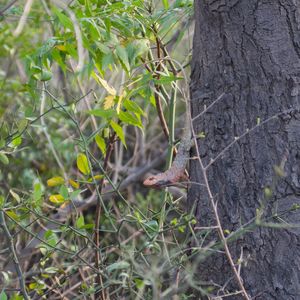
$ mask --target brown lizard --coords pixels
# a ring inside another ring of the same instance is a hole
[[[187,94],[182,89],[182,95],[184,99],[186,107],[186,112],[185,127],[178,150],[175,158],[170,168],[164,172],[159,174],[148,177],[143,183],[146,187],[153,188],[161,188],[169,186],[174,185],[181,182],[188,182],[188,177],[185,173],[185,169],[189,159],[190,159],[190,150],[194,143],[192,135],[192,124],[190,108],[188,82],[183,66],[174,59],[169,58],[172,62],[177,64],[181,70],[184,77],[185,85],[187,89]]]
[[[188,182],[188,177],[185,173],[185,169],[189,159],[190,159],[190,150],[194,142],[192,138],[192,134],[190,118],[190,109],[188,101],[186,101],[186,112],[185,129],[175,158],[170,168],[164,172],[159,174],[148,177],[143,183],[146,187],[153,188],[161,188],[173,185],[180,182]]]
[[[146,187],[155,188],[161,188],[173,185],[181,181],[185,182],[189,179],[185,173],[185,169],[188,161],[190,157],[190,149],[193,145],[193,141],[191,135],[192,134],[186,134],[182,139],[175,158],[170,168],[164,172],[159,174],[148,177],[143,183]]]

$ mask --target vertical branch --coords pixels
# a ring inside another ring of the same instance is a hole
[[[40,108],[40,118],[43,132],[49,144],[49,146],[54,157],[59,167],[63,173],[66,180],[67,176],[67,175],[63,164],[60,159],[56,150],[53,144],[51,137],[48,132],[46,123],[45,122],[44,114],[46,101],[46,97],[45,92],[46,88],[46,84],[44,82],[44,88],[41,92],[41,96],[40,101],[41,101]]]
[[[25,5],[23,14],[22,15],[19,22],[17,27],[13,33],[14,36],[17,37],[21,34],[26,23],[29,13],[31,9],[32,3],[33,5],[33,0],[28,0]]]
[[[207,174],[207,170],[204,165],[200,156],[200,154],[196,138],[194,138],[195,141],[195,146],[197,155],[197,159],[199,162],[202,171],[204,182],[213,210],[213,211],[217,225],[216,226],[217,231],[220,239],[223,244],[226,256],[233,272],[236,280],[240,289],[241,289],[244,299],[249,300],[251,299],[246,291],[244,286],[243,281],[236,267],[231,254],[221,223],[217,208],[217,204],[214,199],[208,180]],[[193,126],[191,126],[192,133],[193,137],[196,137],[195,132]]]
[[[99,270],[101,264],[100,243],[100,230],[99,232],[101,213],[101,203],[102,202],[98,201],[96,206],[95,219],[94,231],[95,233],[94,238],[94,242],[96,246],[95,251],[95,267]],[[115,132],[109,139],[106,154],[104,160],[103,167],[103,171],[106,172],[107,170],[108,162],[112,153],[114,147],[115,135],[116,137]],[[96,278],[96,282],[98,285],[103,287],[103,283],[101,274],[99,272]],[[100,194],[101,194],[103,186],[104,180],[104,176],[99,183],[99,187],[98,189]],[[102,299],[105,299],[105,291],[102,287]],[[100,291],[99,291],[95,293],[95,297],[96,299],[99,297]]]
[[[9,243],[9,245],[8,246],[13,257],[13,260],[17,274],[20,286],[21,293],[22,293],[25,300],[29,300],[30,299],[27,293],[26,288],[24,276],[22,272],[16,251],[14,243],[13,238],[6,224],[6,223],[3,211],[0,211],[0,226],[2,229]]]

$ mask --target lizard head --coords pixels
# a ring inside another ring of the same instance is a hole
[[[168,185],[169,182],[165,180],[159,176],[161,174],[154,176],[156,175],[151,176],[144,180],[143,184],[147,187],[156,188],[160,188]]]

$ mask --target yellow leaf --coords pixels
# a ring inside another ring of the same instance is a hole
[[[19,195],[16,193],[11,189],[9,191],[10,193],[17,202],[20,203],[21,200]]]
[[[34,289],[37,287],[37,283],[34,282],[29,284],[29,289],[33,290]]]
[[[118,100],[117,107],[116,109],[118,115],[120,112],[122,102],[124,95],[124,93],[123,93],[119,96]]]
[[[64,184],[64,178],[63,178],[59,176],[55,177],[53,177],[47,180],[47,184],[49,187],[53,187],[55,186]]]
[[[55,195],[51,195],[49,198],[49,201],[56,204],[60,204],[64,202],[64,200],[65,200],[63,196],[59,194],[53,194]]]
[[[102,85],[105,90],[111,95],[115,96],[116,94],[116,90],[112,87],[110,86],[106,80],[102,78],[94,72],[93,71],[92,76],[98,83]]]
[[[65,52],[67,52],[67,49],[65,45],[56,45],[55,47],[59,50]]]
[[[77,159],[77,166],[80,171],[85,175],[91,174],[90,173],[91,171],[89,167],[88,160],[85,154],[81,153],[82,154],[78,154]]]
[[[93,178],[94,180],[99,180],[103,178],[105,176],[103,175],[97,174],[99,175],[96,175],[92,178],[90,178],[89,177],[88,182],[93,182]]]
[[[113,95],[107,95],[109,96],[105,97],[104,102],[104,108],[105,110],[109,109],[113,107],[114,103],[115,96]]]
[[[11,218],[14,220],[19,221],[20,219],[18,215],[14,212],[10,210],[5,212],[7,213],[6,214]]]
[[[75,180],[69,179],[69,184],[76,189],[78,189],[80,187],[79,183],[74,181]]]

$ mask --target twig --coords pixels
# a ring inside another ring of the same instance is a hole
[[[273,115],[270,117],[260,122],[259,122],[254,126],[252,128],[248,129],[243,133],[239,136],[237,137],[230,143],[218,154],[217,154],[215,158],[211,159],[211,161],[204,167],[206,171],[212,164],[213,164],[232,146],[237,142],[247,135],[254,131],[260,127],[277,118],[282,115],[293,112],[293,111],[300,110],[300,108],[298,105],[297,107],[291,108],[278,113]]]
[[[102,202],[98,201],[96,206],[95,219],[94,232],[95,230],[94,243],[96,244],[95,257],[95,266],[98,270],[99,269],[101,264],[100,249],[100,233],[99,226],[100,228],[101,207],[101,203]],[[107,170],[108,162],[113,151],[116,134],[114,133],[109,139],[106,153],[103,165],[103,169],[105,173]],[[98,290],[95,294],[95,298],[97,299],[101,290],[102,294],[102,299],[104,300],[105,298],[105,290],[103,287],[103,283],[101,274],[99,273],[97,277],[96,278],[96,284],[101,285],[102,289]],[[104,181],[104,176],[100,181],[98,190],[101,195]]]
[[[45,92],[46,91],[42,90],[41,95],[40,116],[41,116],[40,120],[41,120],[42,129],[46,138],[48,142],[52,153],[59,167],[63,173],[64,174],[64,178],[67,179],[67,175],[63,164],[60,159],[56,150],[53,144],[50,136],[48,132],[44,117],[44,113],[46,98]],[[44,87],[46,90],[46,86],[44,83]]]
[[[24,276],[22,272],[16,251],[14,243],[13,238],[6,224],[6,223],[3,211],[0,211],[0,227],[2,227],[4,234],[9,242],[9,248],[13,256],[13,259],[15,267],[18,277],[21,291],[25,300],[28,300],[29,298],[28,294],[27,294],[25,281]]]
[[[27,0],[26,5],[25,3],[24,11],[21,17],[17,27],[13,33],[14,36],[17,37],[20,35],[24,27],[27,20],[28,15],[30,11],[33,1],[34,0]]]
[[[6,11],[18,1],[19,0],[14,0],[12,1],[5,6],[5,7],[0,10],[0,16],[3,16]]]
[[[217,225],[217,230],[220,238],[223,244],[226,255],[237,282],[243,294],[244,299],[249,300],[251,299],[248,295],[245,289],[243,282],[235,265],[231,254],[227,243],[227,240],[224,234],[220,219],[217,208],[217,204],[214,199],[208,180],[206,169],[203,164],[200,154],[197,142],[195,137],[195,133],[192,125],[192,133],[195,140],[195,145],[197,156],[203,175],[203,177],[211,204],[213,209],[214,214]]]

